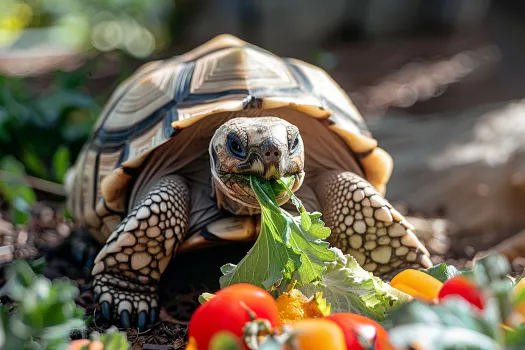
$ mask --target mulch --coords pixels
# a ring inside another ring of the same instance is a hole
[[[86,316],[94,316],[93,322],[88,328],[89,332],[103,332],[112,326],[101,317],[99,307],[94,303],[91,287],[90,269],[81,261],[83,257],[75,257],[79,242],[88,245],[81,248],[96,254],[99,248],[80,236],[72,222],[62,216],[63,202],[49,201],[38,202],[34,206],[30,225],[13,227],[9,220],[7,206],[0,200],[0,286],[4,284],[3,271],[6,263],[14,259],[32,259],[44,256],[46,260],[45,276],[51,279],[65,276],[76,282],[81,293],[76,300],[77,304],[86,310]],[[158,322],[139,334],[137,329],[130,329],[126,331],[128,339],[134,350],[143,349],[184,349],[187,341],[187,323],[193,311],[198,305],[197,297],[203,292],[218,290],[219,267],[224,263],[239,261],[248,249],[246,245],[233,248],[210,250],[174,258],[165,273],[169,278],[162,278],[159,291],[162,307]],[[425,242],[433,255],[433,262],[438,263],[444,261],[461,269],[470,267],[476,253],[485,250],[498,243],[483,241],[484,246],[476,245],[479,240],[466,238],[448,237],[448,245],[433,249],[436,237],[428,237]],[[514,264],[514,269],[517,274],[523,271],[523,266]]]

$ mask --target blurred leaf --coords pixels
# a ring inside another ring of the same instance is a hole
[[[32,147],[26,147],[22,153],[22,157],[23,163],[27,169],[31,171],[37,176],[44,179],[48,177],[47,170],[45,166],[37,154]]]
[[[521,350],[525,348],[525,324],[523,324],[517,327],[516,327],[509,331],[505,331],[505,343],[506,345],[505,350]]]
[[[65,182],[64,181],[65,175],[70,165],[70,154],[69,149],[62,145],[55,153],[53,157],[53,168],[56,180],[61,183]]]
[[[5,327],[6,329],[7,325],[4,326],[4,317],[0,317],[0,349],[4,348],[5,343],[6,339],[6,335],[4,329]],[[1,312],[3,311],[3,307],[0,311]]]
[[[449,279],[457,275],[463,274],[462,273],[462,271],[457,270],[454,266],[450,265],[448,265],[445,263],[441,263],[439,264],[423,270],[426,273],[432,276],[442,282],[444,282]]]
[[[44,257],[41,257],[41,258],[30,260],[26,260],[26,261],[35,274],[43,274],[44,270],[47,265],[47,262]]]
[[[3,325],[9,325],[2,328],[7,337],[8,349],[65,349],[70,333],[74,330],[86,328],[83,320],[84,310],[76,305],[74,300],[80,294],[75,283],[67,279],[56,279],[52,281],[40,275],[35,274],[30,264],[22,260],[12,261],[7,270],[7,282],[4,289],[9,297],[15,301],[13,311],[7,314],[4,309],[0,309]],[[39,267],[44,261],[40,259],[33,261],[33,267]]]
[[[501,333],[500,322],[477,312],[468,302],[459,297],[451,297],[436,305],[427,304],[419,301],[413,301],[402,306],[388,317],[394,326],[389,329],[389,334],[394,345],[401,348],[416,343],[422,344],[425,349],[439,350],[452,349],[451,346],[456,346],[463,349],[503,349],[500,345]]]
[[[26,289],[31,287],[36,279],[36,275],[27,262],[19,260],[16,260],[11,263],[11,265],[7,271],[7,276],[8,282],[6,285],[7,289],[7,293],[12,299],[17,300],[24,298]]]
[[[24,182],[26,177],[24,165],[11,156],[6,156],[0,160],[0,169],[3,170],[8,178],[6,181],[0,181],[0,193],[10,205],[11,214],[11,218],[14,224],[25,224],[30,220],[31,205],[36,201],[36,196],[32,188]]]
[[[508,296],[514,283],[507,277],[511,270],[510,264],[504,255],[494,254],[485,257],[477,261],[472,271],[465,274],[470,275],[479,287],[494,297],[498,303],[498,309],[500,313],[500,317],[503,321],[508,316],[512,309],[512,302]]]
[[[130,347],[126,337],[125,333],[118,332],[114,327],[108,331],[108,332],[101,336],[99,340],[104,344],[104,350],[126,350]]]
[[[228,331],[219,331],[212,337],[210,342],[209,349],[212,350],[239,350],[243,349],[240,340],[237,336],[233,334]]]

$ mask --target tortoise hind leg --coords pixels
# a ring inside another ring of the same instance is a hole
[[[321,201],[322,210],[327,224],[332,231],[329,241],[344,252],[352,255],[363,268],[376,274],[383,276],[393,273],[397,270],[410,267],[419,268],[432,266],[427,249],[422,245],[412,230],[413,228],[401,214],[394,209],[372,185],[359,176],[351,172],[328,172],[321,175],[316,190]]]
[[[120,321],[125,328],[129,328],[132,323],[137,323],[140,329],[144,328],[148,320],[152,323],[157,319],[158,309],[157,285],[172,256],[187,232],[189,204],[189,188],[181,177],[173,175],[162,178],[136,206],[120,224],[111,235],[95,260],[95,265],[93,269],[95,299],[101,306],[104,317]]]

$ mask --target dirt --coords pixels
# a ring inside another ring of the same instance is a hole
[[[38,202],[34,207],[30,225],[15,227],[10,223],[6,205],[0,202],[0,271],[2,276],[6,264],[13,259],[31,259],[44,256],[47,262],[44,275],[51,279],[67,276],[78,284],[80,295],[75,302],[86,310],[86,316],[94,315],[94,320],[87,330],[91,331],[103,332],[112,326],[102,318],[98,307],[93,300],[89,267],[84,263],[89,259],[88,255],[97,255],[98,247],[74,227],[73,223],[62,215],[64,205],[60,202]],[[159,322],[140,333],[135,329],[126,330],[132,349],[184,349],[187,340],[186,325],[192,312],[198,304],[197,298],[203,292],[217,290],[220,273],[219,267],[224,263],[239,261],[249,246],[238,246],[227,250],[220,249],[205,251],[199,254],[176,257],[165,272],[170,278],[161,279],[160,294],[162,308],[160,313]],[[432,262],[437,263],[444,261],[461,269],[470,267],[475,254],[490,247],[490,245],[481,246],[467,236],[462,239],[455,237],[446,237],[446,232],[436,231],[435,234],[426,232],[423,240],[433,255]],[[515,263],[514,268],[516,273],[523,271],[523,266]],[[82,250],[86,252],[82,257],[71,254]],[[0,285],[5,282],[1,277]],[[436,239],[442,242],[436,245]],[[190,263],[193,269],[187,269]]]

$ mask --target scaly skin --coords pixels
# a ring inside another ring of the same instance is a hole
[[[130,327],[132,323],[138,323],[139,328],[143,330],[148,320],[153,323],[158,314],[157,284],[177,248],[184,238],[187,232],[189,200],[189,189],[182,178],[172,175],[161,179],[127,216],[107,240],[106,244],[97,256],[93,270],[95,299],[101,306],[104,315],[107,319],[120,320],[124,327]]]
[[[322,176],[323,186],[324,205],[323,212],[327,226],[331,228],[332,233],[329,239],[330,243],[338,247],[343,251],[352,255],[362,267],[379,275],[391,273],[397,269],[425,267],[426,268],[432,266],[427,249],[420,242],[412,231],[413,228],[404,217],[365,180],[350,172],[328,172]]]

